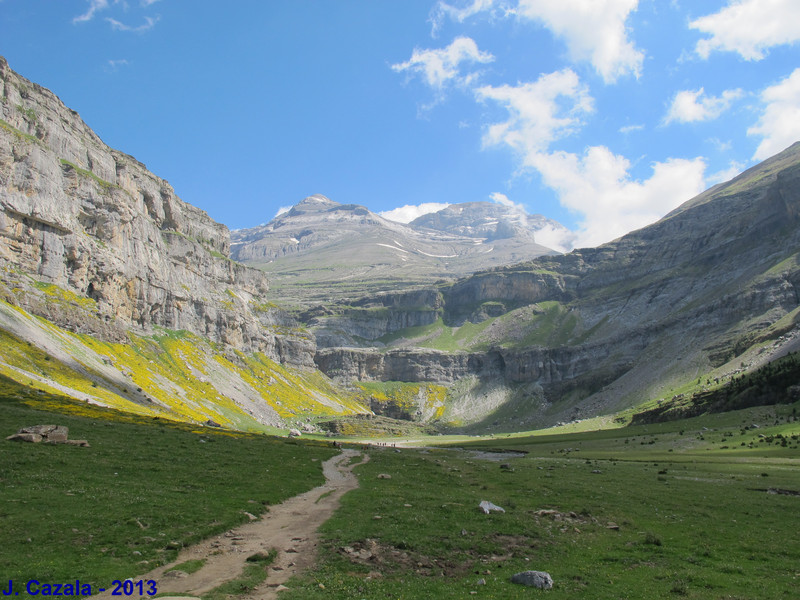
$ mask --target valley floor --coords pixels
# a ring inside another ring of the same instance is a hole
[[[89,439],[90,448],[4,442],[0,463],[2,522],[7,543],[0,548],[4,577],[18,581],[82,581],[98,587],[115,579],[158,577],[159,592],[190,592],[207,600],[270,597],[282,583],[281,599],[477,598],[530,598],[532,591],[510,583],[511,574],[526,570],[547,570],[556,582],[547,597],[599,599],[616,598],[774,599],[794,596],[799,578],[800,551],[794,523],[800,497],[800,404],[755,408],[670,422],[595,431],[461,439],[458,447],[399,448],[388,438],[350,447],[371,459],[353,466],[354,452],[339,453],[329,441],[283,440],[159,421],[34,394],[28,397],[0,396],[0,409],[7,435],[22,426],[53,422],[70,427],[70,437]],[[360,479],[356,489],[350,476],[325,486],[323,463],[334,456]],[[485,514],[477,507],[484,499],[506,510]],[[187,577],[166,574],[172,564]],[[216,576],[224,564],[226,583]]]

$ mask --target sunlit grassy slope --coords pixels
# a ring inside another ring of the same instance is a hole
[[[279,364],[260,353],[247,354],[223,348],[187,332],[162,330],[159,334],[147,337],[130,334],[128,343],[102,342],[90,336],[71,333],[5,302],[0,302],[0,319],[6,326],[0,329],[0,374],[37,390],[63,394],[91,403],[137,414],[200,423],[210,420],[224,427],[246,431],[270,431],[302,419],[367,412],[356,397],[334,386],[331,381],[315,370],[292,368]],[[23,332],[26,341],[8,331]]]
[[[324,482],[320,463],[332,455],[332,449],[326,443],[312,443],[237,432],[135,415],[32,389],[0,376],[0,512],[4,543],[0,547],[0,563],[7,581],[65,582],[76,579],[96,587],[139,574],[174,559],[182,547],[249,521],[250,515],[261,515],[273,505]],[[21,427],[50,423],[67,426],[70,439],[86,439],[90,447],[11,442],[3,439]]]

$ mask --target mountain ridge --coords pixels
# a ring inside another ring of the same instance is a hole
[[[675,382],[688,382],[692,373],[733,372],[735,362],[754,366],[798,343],[796,324],[799,312],[800,144],[796,144],[726,185],[719,186],[692,200],[658,222],[602,246],[479,273],[440,288],[440,301],[431,307],[440,325],[406,331],[398,329],[373,340],[357,340],[346,335],[349,324],[357,318],[352,309],[308,322],[324,331],[319,340],[335,339],[335,330],[350,348],[318,350],[316,362],[322,370],[336,376],[394,380],[428,362],[441,362],[437,346],[464,329],[481,329],[465,341],[462,357],[452,364],[495,364],[491,378],[539,386],[538,397],[548,405],[539,414],[545,424],[570,417],[576,408],[581,413],[624,409],[630,403],[661,394]],[[437,375],[452,382],[465,375],[469,369],[446,367]],[[368,309],[361,311],[361,321],[370,319]]]
[[[383,218],[358,205],[339,204],[317,194],[262,227],[233,233],[178,198],[171,186],[133,158],[108,147],[52,93],[17,75],[0,59],[0,331],[0,373],[30,386],[144,414],[253,430],[302,424],[313,430],[307,419],[371,413],[400,414],[472,431],[532,429],[575,418],[613,413],[687,389],[707,387],[701,381],[728,378],[800,347],[800,144],[695,197],[656,223],[599,247],[531,257],[535,242],[520,214],[495,204],[455,205],[417,222],[418,230]],[[263,232],[278,234],[276,246],[297,261],[267,274],[230,259],[245,244],[263,259],[271,251]],[[477,258],[504,258],[476,273]],[[512,240],[502,254],[484,251]],[[307,255],[292,249],[305,244],[315,252]]]
[[[487,202],[477,202],[453,205],[432,215],[425,215],[408,224],[391,221],[360,205],[337,203],[321,195],[312,195],[260,227],[232,231],[232,258],[264,270],[285,297],[291,295],[304,307],[321,300],[353,298],[364,294],[339,285],[352,278],[363,284],[372,281],[371,292],[387,291],[402,286],[419,287],[443,279],[453,279],[484,268],[518,262],[555,251],[538,244],[535,239],[535,228],[549,227],[565,229],[557,223],[540,216],[522,215],[518,210]]]

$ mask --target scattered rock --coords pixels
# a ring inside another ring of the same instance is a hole
[[[7,437],[6,440],[9,441],[14,441],[25,442],[38,443],[42,441],[43,437],[39,434],[27,433],[18,433]]]
[[[618,530],[620,529],[619,525],[613,522],[608,522],[606,526],[607,529],[614,530]]]
[[[773,495],[781,495],[796,496],[800,496],[800,492],[793,490],[784,489],[776,488],[768,488],[766,493]]]
[[[63,442],[67,441],[68,437],[68,428],[64,426],[54,426],[54,428],[45,434],[46,433],[42,433],[43,437],[49,442]]]
[[[165,578],[180,579],[188,577],[188,575],[185,571],[177,570],[171,570],[164,573],[163,577]]]
[[[480,502],[479,507],[485,514],[489,514],[492,511],[505,513],[504,509],[488,501],[484,500]]]
[[[535,571],[531,570],[514,574],[511,578],[511,582],[514,583],[540,589],[551,589],[553,586],[553,580],[549,573],[540,571]]]
[[[391,479],[391,475],[384,473],[382,473],[377,476],[378,479]]]
[[[299,437],[302,435],[300,431],[296,429],[290,429],[289,432],[289,437]]]
[[[20,429],[17,433],[7,437],[6,440],[36,443],[66,444],[85,447],[89,447],[87,440],[68,440],[68,429],[66,426],[52,425],[36,425]]]
[[[222,424],[220,424],[215,421],[211,419],[208,419],[205,423],[206,426],[220,428]]]

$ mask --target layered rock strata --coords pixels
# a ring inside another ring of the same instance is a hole
[[[73,110],[68,109],[53,93],[19,76],[0,57],[0,257],[5,298],[66,327],[112,339],[124,339],[129,329],[150,333],[154,327],[184,329],[243,350],[260,350],[281,361],[312,365],[313,337],[292,334],[293,321],[267,302],[268,282],[262,273],[230,260],[229,229],[211,219],[205,212],[180,200],[169,183],[149,172],[141,162],[104,144]],[[83,313],[47,300],[46,283],[86,301]]]

